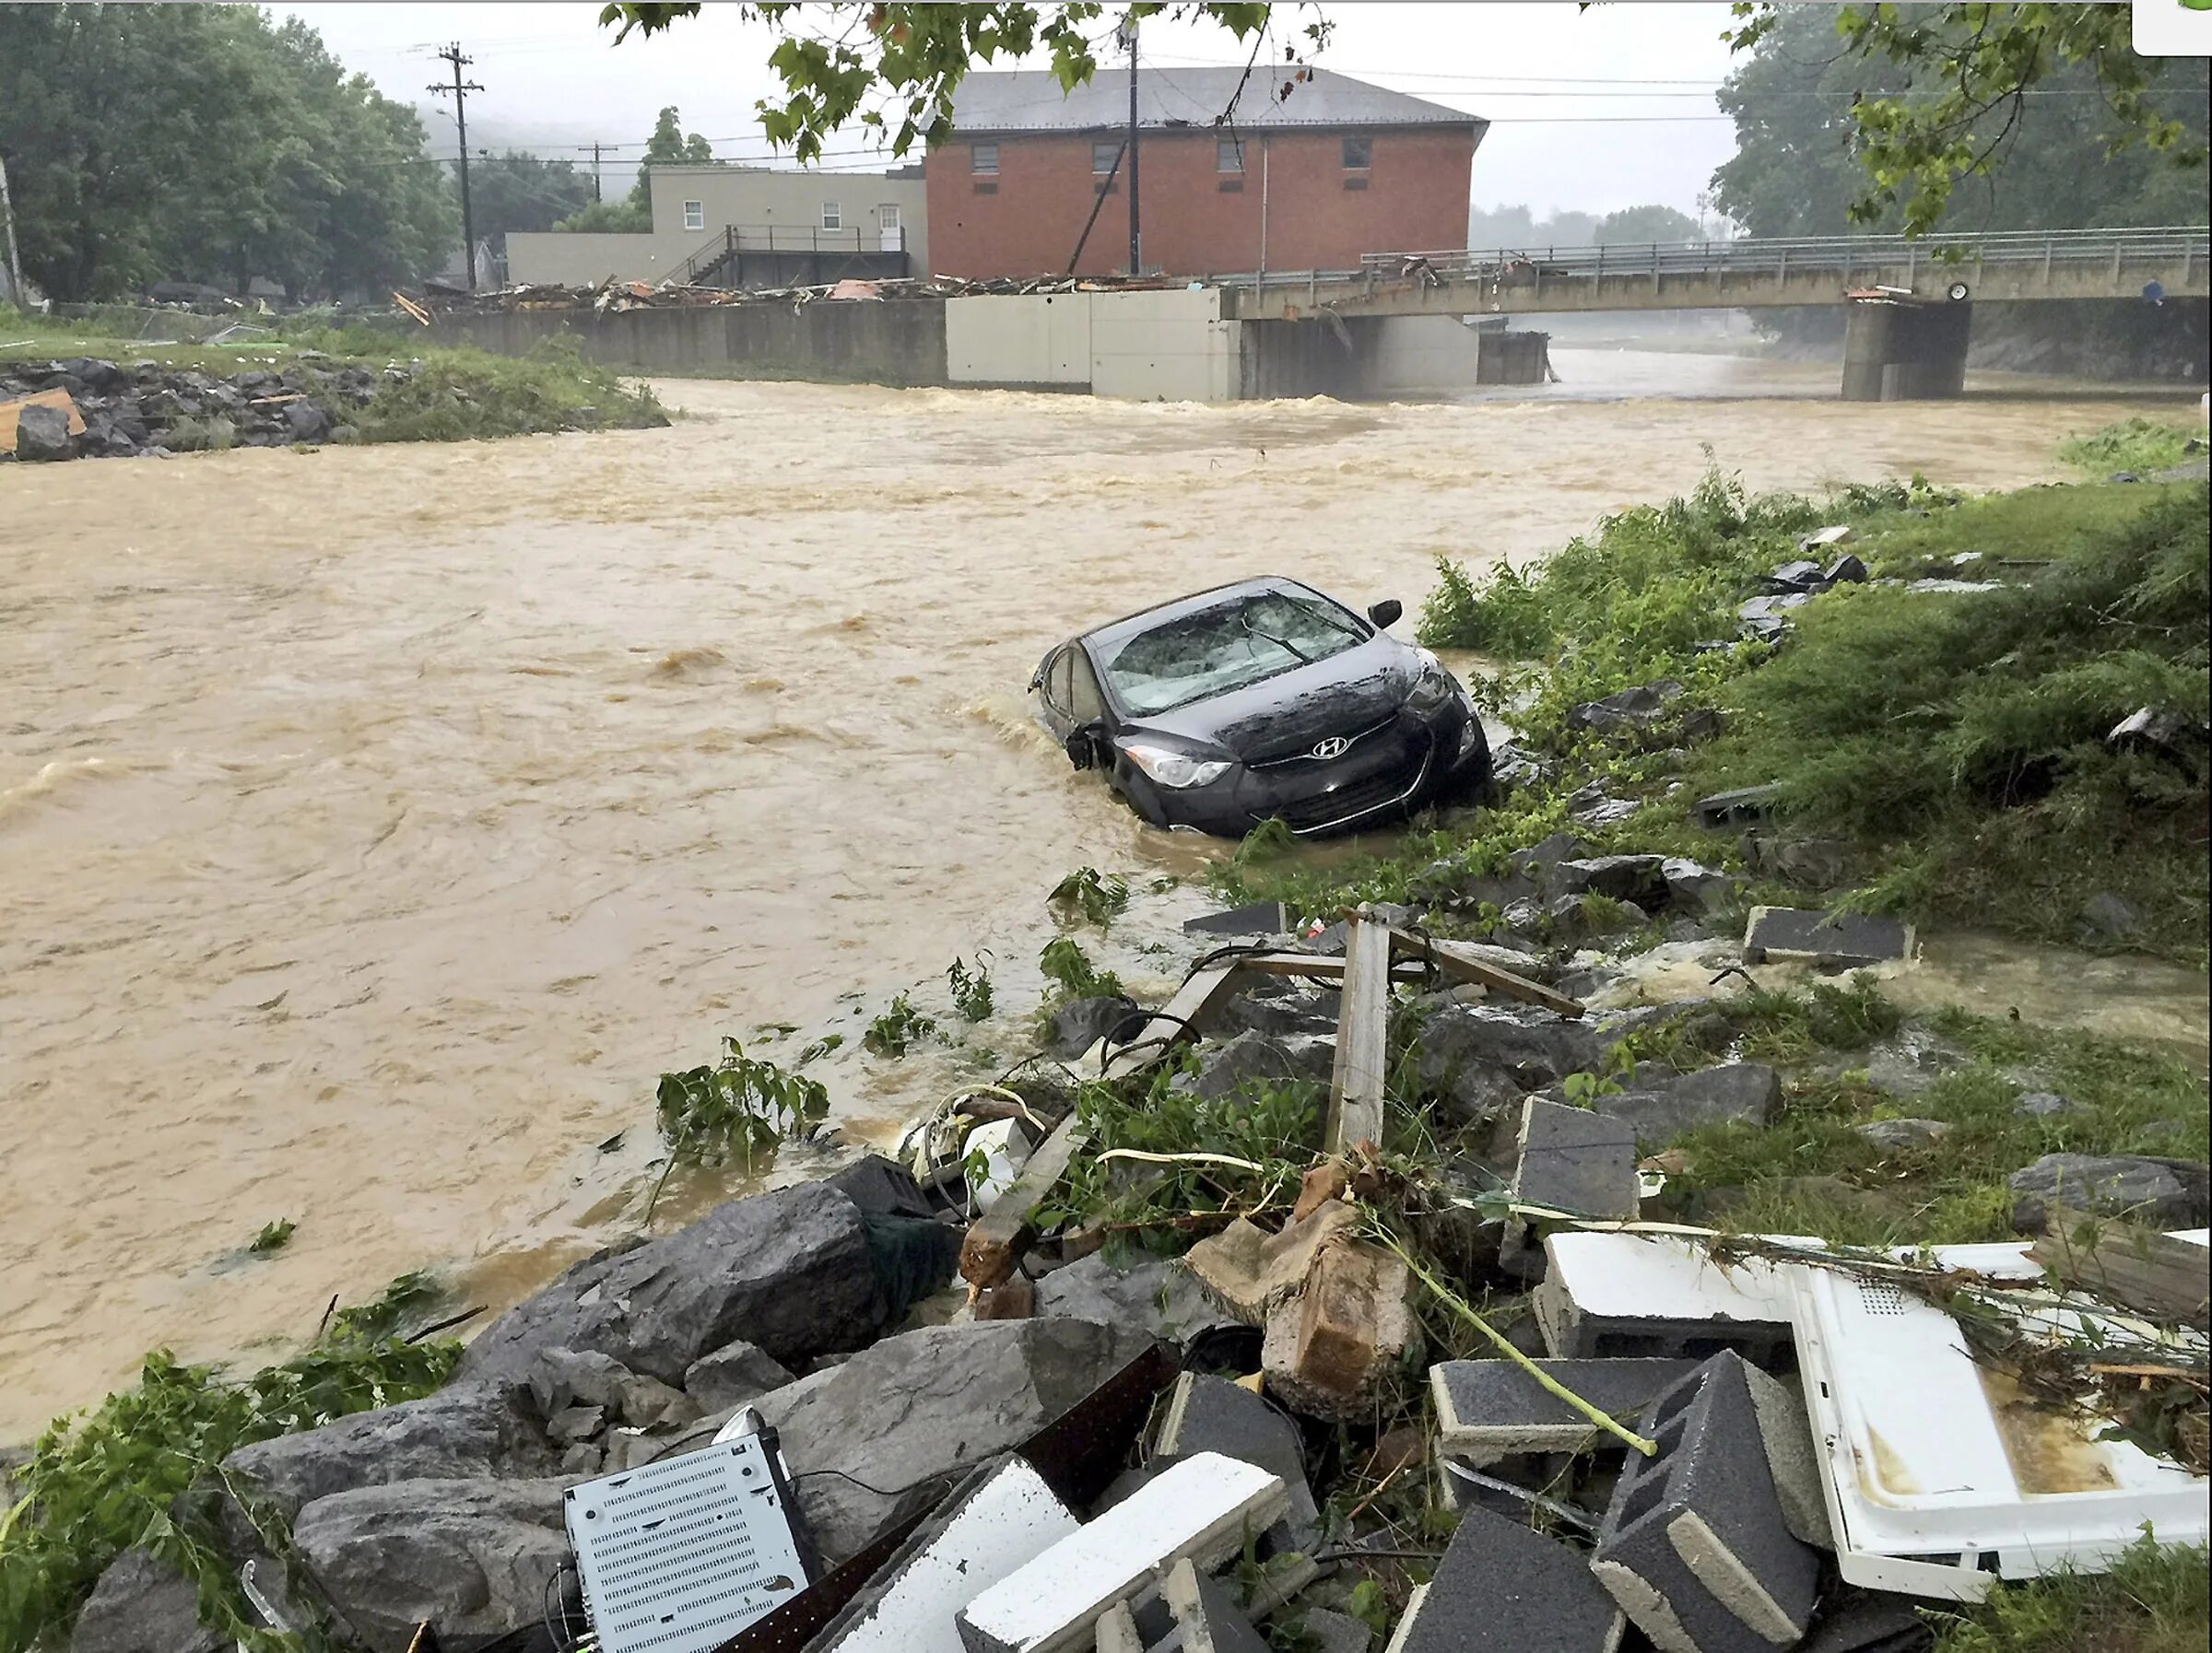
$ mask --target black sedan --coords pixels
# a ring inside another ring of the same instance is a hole
[[[1354,830],[1478,787],[1488,780],[1490,760],[1486,736],[1462,686],[1430,653],[1398,643],[1383,630],[1403,613],[1397,601],[1376,604],[1364,617],[1294,580],[1261,577],[1198,593],[1102,626],[1052,650],[1031,681],[1040,720],[1079,768],[1097,768],[1142,817],[1156,825],[1239,838],[1272,817],[1301,835]]]

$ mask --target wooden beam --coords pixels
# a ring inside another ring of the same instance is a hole
[[[1081,1061],[1104,1072],[1122,1055],[1133,1056],[1135,1065],[1120,1071],[1135,1073],[1162,1059],[1179,1045],[1194,1037],[1194,1026],[1230,994],[1235,977],[1247,962],[1244,956],[1232,955],[1190,975],[1166,1006],[1152,1014],[1127,1041],[1108,1050],[1102,1040],[1093,1045]]]
[[[1567,1018],[1580,1018],[1585,1011],[1582,1002],[1497,966],[1465,956],[1453,949],[1449,942],[1433,940],[1401,930],[1393,930],[1390,934],[1395,949],[1434,965],[1445,974],[1465,982],[1484,986],[1488,991],[1546,1007]]]
[[[1333,1155],[1347,1155],[1363,1143],[1382,1143],[1383,1123],[1383,1095],[1386,1077],[1392,932],[1383,925],[1356,916],[1349,924],[1324,1151]]]
[[[2051,1225],[2031,1246],[2030,1255],[2064,1283],[2114,1304],[2161,1317],[2178,1318],[2202,1331],[2212,1316],[2212,1249],[2147,1227],[2058,1209],[2052,1213]]]

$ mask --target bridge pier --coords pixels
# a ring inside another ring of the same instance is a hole
[[[1874,402],[1950,398],[1962,394],[1972,308],[1971,300],[1879,299],[1853,299],[1847,310],[1841,394],[1843,400]]]

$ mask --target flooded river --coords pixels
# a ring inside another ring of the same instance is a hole
[[[1712,451],[1759,487],[1905,474],[1980,488],[2050,477],[2059,438],[2145,407],[2067,399],[1865,406],[1818,400],[1583,401],[1597,364],[1560,352],[1569,393],[1453,405],[1150,405],[1014,394],[685,381],[664,391],[695,416],[666,431],[6,469],[0,488],[0,1443],[122,1380],[150,1344],[204,1356],[287,1344],[312,1332],[333,1292],[358,1298],[407,1267],[442,1263],[488,1298],[514,1295],[613,1231],[652,1160],[651,1082],[761,1023],[819,1024],[940,973],[956,954],[1033,958],[1049,887],[1075,865],[1189,873],[1210,850],[1141,830],[1025,724],[1020,686],[1044,646],[1085,624],[1175,592],[1272,569],[1359,601],[1424,594],[1434,557],[1528,557],[1615,508],[1688,487]],[[878,1131],[952,1083],[944,1059],[894,1066],[848,1059],[832,1074],[841,1112]],[[1833,370],[1741,363],[1703,394],[1825,390]],[[266,1260],[236,1256],[264,1223],[291,1217],[298,1236]]]

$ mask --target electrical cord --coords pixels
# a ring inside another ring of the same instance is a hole
[[[833,1468],[823,1468],[797,1472],[788,1477],[794,1485],[804,1480],[823,1476],[832,1476],[845,1481],[880,1497],[896,1498],[933,1482],[949,1479],[964,1471],[969,1466],[964,1465],[952,1470],[935,1471],[895,1489],[883,1489],[844,1471]]]

